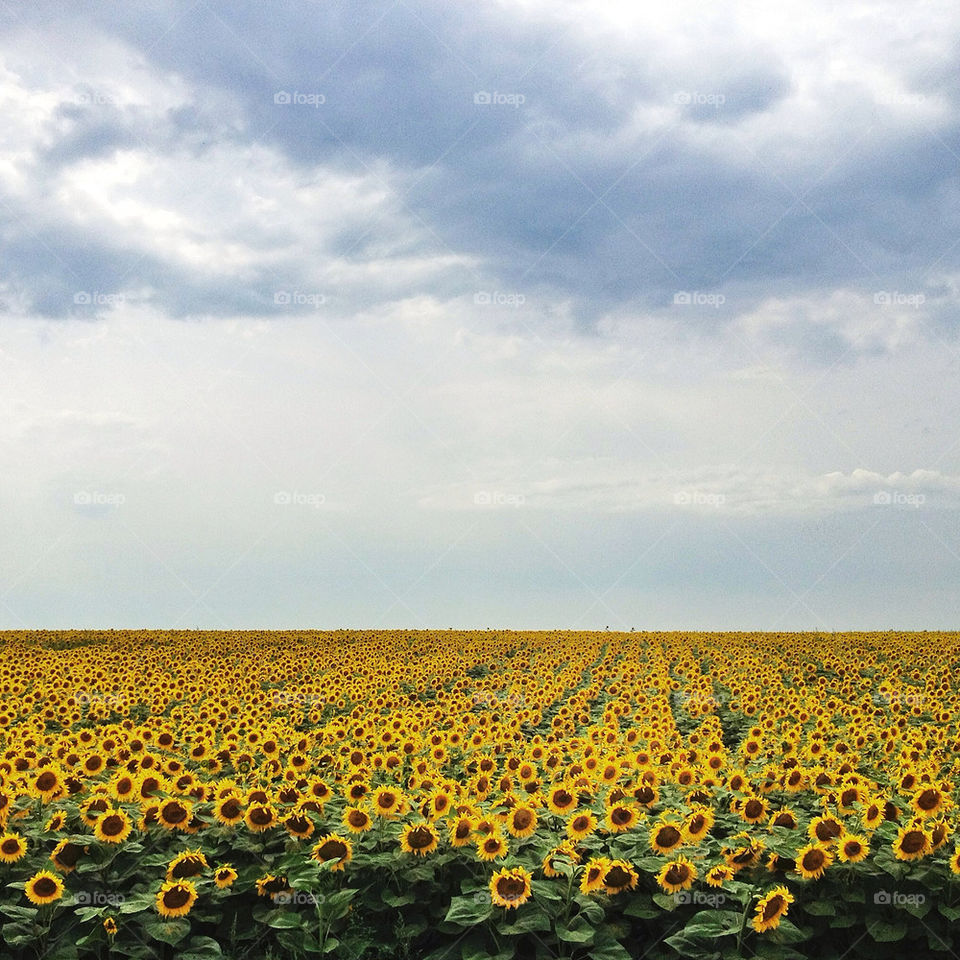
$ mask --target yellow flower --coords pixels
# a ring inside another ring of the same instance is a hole
[[[0,862],[9,863],[17,862],[26,855],[27,848],[26,842],[19,834],[5,833],[0,836]]]
[[[64,890],[63,881],[55,874],[44,870],[36,873],[26,882],[24,893],[29,900],[36,905],[43,905],[51,903],[61,898]]]
[[[579,887],[582,893],[588,894],[604,889],[604,876],[611,863],[609,859],[602,857],[594,857],[586,863]]]
[[[796,856],[796,869],[799,874],[806,879],[817,879],[821,877],[827,868],[831,865],[833,858],[828,849],[814,843],[806,846],[799,851]]]
[[[794,898],[785,886],[778,886],[769,891],[757,904],[752,922],[753,929],[759,933],[778,928],[781,918],[787,914],[790,904],[794,902]]]
[[[532,875],[523,867],[509,868],[504,868],[496,872],[491,879],[489,885],[491,899],[494,905],[510,909],[515,909],[530,898]]]
[[[682,824],[666,822],[655,826],[649,833],[649,841],[652,848],[659,854],[669,854],[684,844],[684,837]]]
[[[110,810],[101,815],[94,826],[94,836],[102,842],[117,844],[120,843],[128,837],[132,829],[132,824],[127,814],[121,810]]]
[[[845,863],[857,863],[865,859],[869,853],[869,842],[864,836],[846,833],[840,837],[837,846],[838,859]]]
[[[609,862],[602,878],[603,888],[607,894],[614,895],[624,890],[636,888],[638,876],[631,863],[621,859],[616,859]]]
[[[932,840],[930,835],[920,827],[916,825],[908,825],[900,828],[898,835],[893,842],[893,850],[897,859],[907,861],[921,858],[932,852]]]
[[[400,837],[401,848],[404,852],[423,857],[437,849],[438,843],[438,837],[431,823],[408,824],[404,827]]]
[[[214,871],[213,878],[215,885],[221,889],[229,888],[236,880],[238,875],[236,870],[229,864],[223,864]]]
[[[320,838],[311,850],[311,858],[321,863],[331,863],[331,870],[336,871],[344,870],[345,866],[352,858],[352,844],[348,839],[336,834],[329,834]]]
[[[507,855],[508,851],[508,845],[505,839],[496,832],[480,838],[477,842],[477,855],[480,860],[491,861],[497,859],[501,859]]]
[[[168,917],[176,917],[188,915],[197,898],[197,889],[190,880],[167,880],[161,887],[156,896],[156,909],[161,916]]]
[[[691,861],[681,855],[664,865],[658,873],[657,880],[660,886],[668,893],[675,893],[681,890],[689,890],[698,875],[698,871]]]
[[[529,837],[535,832],[538,820],[536,811],[530,805],[522,804],[512,808],[507,815],[506,826],[509,833],[513,836],[519,838]]]
[[[186,850],[179,854],[169,863],[166,875],[166,880],[175,880],[186,879],[201,875],[209,866],[204,854],[198,850],[196,851]]]
[[[371,829],[373,824],[372,819],[368,813],[360,807],[356,806],[347,806],[344,810],[342,818],[342,823],[350,833],[360,834]]]

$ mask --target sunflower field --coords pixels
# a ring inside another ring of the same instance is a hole
[[[690,958],[950,956],[960,912],[960,840],[954,785],[960,774],[960,635],[949,633],[754,634],[459,631],[219,632],[41,631],[0,633],[0,958],[58,960],[93,958],[429,958],[435,960]]]

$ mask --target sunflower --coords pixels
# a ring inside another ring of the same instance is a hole
[[[816,817],[810,822],[808,829],[808,836],[815,842],[823,844],[831,844],[843,834],[844,830],[842,823],[832,816],[825,815]]]
[[[271,803],[256,803],[248,808],[244,816],[244,821],[250,832],[261,833],[278,823],[278,813]]]
[[[549,851],[544,857],[542,863],[542,868],[545,876],[553,878],[563,875],[562,871],[557,869],[556,862],[562,858],[569,860],[571,865],[576,864],[580,862],[581,857],[575,846],[568,841],[565,841],[557,847]]]
[[[551,812],[560,815],[565,815],[572,812],[576,807],[578,803],[578,798],[575,790],[568,786],[562,784],[551,789],[547,796],[547,805]]]
[[[102,921],[102,926],[106,934],[111,938],[115,936],[118,930],[116,922],[113,917],[107,917]]]
[[[287,817],[283,822],[283,826],[290,835],[296,839],[307,839],[312,835],[315,829],[314,824],[310,818],[299,812],[294,812]]]
[[[171,798],[161,803],[157,811],[157,820],[163,828],[168,830],[181,829],[187,826],[192,815],[192,804],[187,800],[180,798]],[[186,912],[190,911],[188,907]]]
[[[219,798],[214,805],[214,816],[217,821],[225,825],[233,825],[239,822],[244,818],[243,801],[239,796],[229,794],[229,795]]]
[[[470,844],[472,839],[475,823],[474,819],[468,815],[461,814],[452,820],[449,825],[449,836],[452,847],[461,847]]]
[[[63,782],[56,770],[48,766],[31,779],[30,788],[31,795],[41,798],[44,803],[48,802],[63,790]]]
[[[864,827],[868,830],[874,830],[884,821],[884,800],[871,800],[865,807],[861,816],[861,821]]]
[[[639,817],[639,813],[634,807],[617,803],[608,808],[605,820],[605,826],[612,833],[624,832],[632,828],[636,823]]]
[[[497,831],[480,838],[477,842],[477,855],[480,860],[491,861],[504,858],[508,852],[508,843]]]
[[[538,820],[536,810],[527,804],[521,804],[511,809],[507,816],[506,825],[508,832],[513,836],[519,838],[529,837],[535,832]]]
[[[166,874],[166,881],[187,879],[201,875],[209,866],[204,854],[198,850],[196,851],[186,850],[177,855],[169,864]]]
[[[794,902],[794,898],[785,886],[778,886],[769,891],[757,904],[752,922],[753,929],[759,933],[778,928],[781,918],[787,914],[790,904]]]
[[[411,853],[423,857],[437,849],[439,839],[431,824],[426,822],[417,824],[406,824],[400,836],[400,845],[402,850],[407,853]]]
[[[838,859],[845,863],[857,863],[865,859],[869,853],[869,841],[864,836],[846,833],[840,837],[837,845]]]
[[[816,843],[812,843],[799,850],[796,856],[796,869],[798,874],[806,879],[816,879],[820,878],[833,861],[832,855],[828,849]]]
[[[595,857],[588,861],[584,869],[579,888],[582,893],[589,894],[604,888],[604,876],[611,863],[609,859],[602,857]]]
[[[952,873],[956,875],[960,875],[960,846],[955,848],[955,849],[949,860],[949,867]]]
[[[788,808],[781,808],[770,815],[769,826],[776,827],[792,830],[796,829],[798,825],[798,821],[796,815],[792,809]]]
[[[64,891],[64,885],[61,879],[55,874],[45,870],[41,870],[33,875],[26,883],[24,890],[26,897],[33,903],[39,906],[51,903],[61,898]]]
[[[9,833],[5,833],[0,836],[0,862],[9,863],[17,862],[25,856],[27,849],[26,840],[17,834]]]
[[[216,868],[213,874],[213,880],[216,886],[220,889],[225,889],[230,887],[236,880],[238,876],[237,871],[229,864],[223,864]]]
[[[49,817],[44,826],[44,832],[57,832],[63,829],[67,822],[67,812],[61,809],[56,811]],[[3,821],[2,815],[0,815],[0,825]]]
[[[709,832],[714,823],[714,813],[711,808],[699,805],[694,807],[684,821],[683,832],[686,843],[696,843]]]
[[[621,859],[616,859],[609,862],[602,878],[603,888],[608,895],[614,895],[622,891],[636,887],[638,880],[638,875],[630,863]]]
[[[670,894],[689,889],[698,876],[698,872],[692,862],[681,855],[674,860],[669,862],[662,867],[657,876],[657,881],[663,890]]]
[[[566,827],[566,835],[572,840],[581,840],[593,832],[596,828],[598,821],[596,816],[591,811],[583,811],[569,818]]]
[[[764,799],[756,797],[749,797],[742,801],[739,811],[740,815],[745,822],[752,824],[757,824],[766,818],[767,814],[767,805]]]
[[[274,903],[278,902],[284,895],[288,895],[292,889],[289,884],[286,877],[282,876],[276,876],[272,874],[266,874],[256,880],[255,885],[258,896],[269,897]]]
[[[717,864],[709,869],[705,875],[704,879],[709,886],[718,888],[723,886],[724,883],[732,879],[735,874],[733,870],[725,864]]]
[[[352,843],[347,839],[336,834],[329,834],[320,838],[311,851],[311,858],[321,863],[331,863],[331,870],[336,871],[344,870],[345,866],[352,858]]]
[[[930,832],[933,851],[935,851],[945,844],[950,834],[950,826],[943,817],[939,817],[927,823]]]
[[[930,785],[916,791],[910,802],[913,809],[918,816],[924,818],[934,816],[942,810],[946,803],[946,798],[940,790]]]
[[[892,846],[895,855],[898,860],[907,861],[922,858],[932,851],[932,837],[918,825],[907,825],[900,828]]]
[[[664,822],[653,827],[649,834],[649,843],[655,852],[662,855],[671,853],[684,844],[683,825],[670,822]]]
[[[375,814],[382,817],[390,818],[399,813],[403,805],[404,798],[399,790],[388,787],[380,787],[373,793],[370,803],[372,809]]]
[[[437,819],[446,815],[450,811],[451,805],[450,795],[441,789],[434,791],[428,800],[426,805],[428,809],[427,816],[431,819]]]
[[[66,874],[72,872],[84,851],[82,847],[66,839],[59,842],[52,851],[49,858],[59,872]]]
[[[489,884],[489,890],[493,904],[508,909],[515,909],[528,900],[530,896],[532,876],[524,867],[504,868],[494,873]]]
[[[121,810],[110,810],[99,817],[94,827],[94,835],[100,842],[119,844],[128,837],[132,829],[132,824],[127,814]]]

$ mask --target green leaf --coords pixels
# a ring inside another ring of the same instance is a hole
[[[445,917],[445,921],[464,927],[471,927],[489,918],[492,913],[492,905],[489,898],[478,895],[454,897]]]
[[[900,922],[891,922],[884,918],[874,915],[869,915],[866,920],[866,927],[872,938],[878,942],[896,942],[904,938],[907,932],[907,924]]]
[[[144,923],[144,931],[153,939],[174,946],[190,933],[190,924],[188,920],[177,918],[168,919],[158,918],[153,918]]]
[[[299,914],[293,911],[283,910],[276,910],[269,913],[263,920],[268,926],[274,929],[289,929],[300,928],[302,925],[302,919]]]
[[[575,927],[576,919],[569,925],[557,924],[556,929],[557,938],[565,942],[585,944],[593,941],[596,931],[591,925],[584,923]]]
[[[803,909],[805,913],[813,916],[829,916],[831,917],[836,915],[836,908],[832,902],[825,900],[814,900],[803,904]]]
[[[515,918],[511,918],[508,911],[504,910],[504,915],[497,923],[497,932],[507,936],[514,936],[541,931],[549,931],[552,927],[551,918],[535,907],[525,911]]]

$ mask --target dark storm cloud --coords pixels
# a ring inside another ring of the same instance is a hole
[[[177,74],[196,92],[195,105],[167,111],[158,124],[138,109],[94,111],[64,106],[73,125],[43,155],[38,174],[140,142],[163,152],[222,141],[268,144],[305,172],[321,168],[361,174],[384,162],[398,173],[405,209],[429,228],[421,254],[455,252],[480,259],[483,276],[501,287],[573,302],[583,330],[605,313],[667,309],[678,290],[737,290],[709,323],[744,312],[771,295],[849,287],[863,291],[923,287],[929,268],[956,268],[960,247],[951,248],[957,225],[957,171],[960,137],[955,121],[933,132],[907,110],[895,115],[856,86],[791,123],[788,101],[798,87],[792,64],[770,49],[751,50],[737,36],[700,38],[671,60],[639,39],[603,50],[573,28],[509,15],[504,9],[425,3],[310,3],[235,4],[224,2],[89,5],[83,14],[142,54],[160,74]],[[182,275],[148,259],[133,270],[137,279],[156,288],[157,301],[172,313],[256,311],[264,292]],[[109,282],[127,260],[115,249],[97,253],[97,278],[90,258],[63,237],[51,241],[59,256],[33,271],[42,309],[53,310],[62,284]],[[352,225],[323,253],[363,259],[379,229],[375,219],[367,227]],[[921,94],[955,96],[953,74],[940,64],[911,76]],[[837,335],[814,328],[793,332],[798,348],[830,356]],[[21,12],[38,27],[62,29],[63,10],[43,2]],[[776,137],[756,140],[749,126],[779,113],[784,136],[792,138],[779,155]],[[203,100],[212,90],[239,103],[240,122],[231,122]],[[30,283],[31,242],[15,238],[13,259],[23,283]],[[322,104],[276,102],[279,96],[323,97]],[[479,284],[477,271],[463,270],[463,294]],[[391,295],[368,288],[364,302]],[[285,283],[297,284],[293,264]]]

